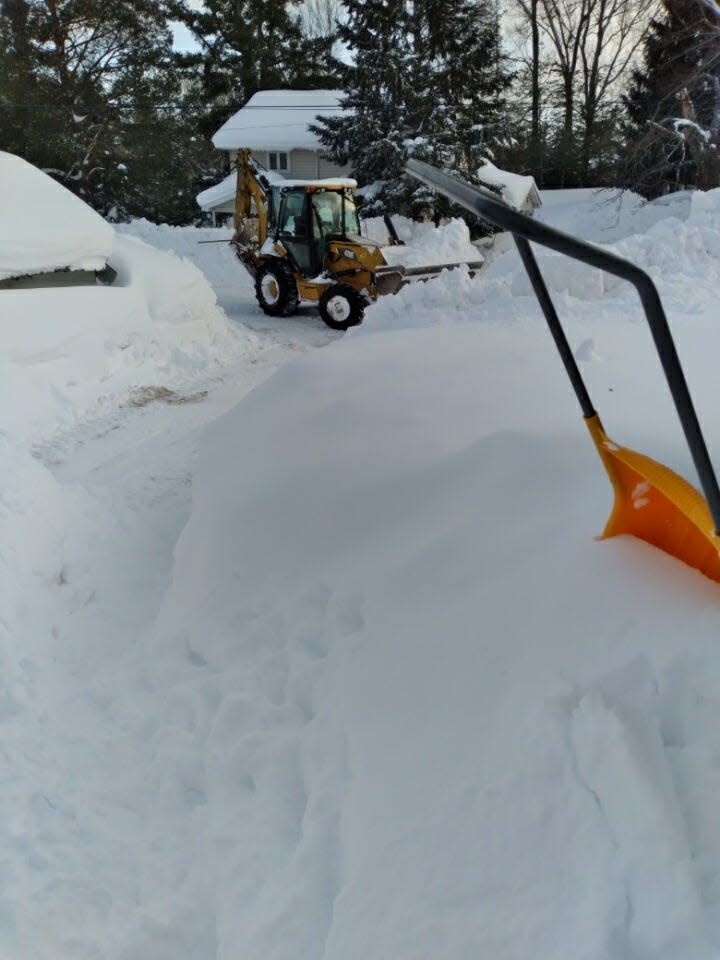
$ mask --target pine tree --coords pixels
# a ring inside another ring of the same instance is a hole
[[[348,112],[341,118],[323,118],[315,129],[331,158],[338,162],[350,161],[354,175],[366,188],[365,212],[368,216],[388,211],[437,217],[449,209],[433,192],[402,174],[408,157],[415,155],[472,179],[483,158],[491,156],[494,146],[503,136],[502,93],[510,81],[500,57],[498,12],[494,0],[364,0],[343,0],[347,15],[340,29],[341,40],[354,52],[354,64],[346,69],[343,105]]]
[[[494,159],[497,148],[507,142],[506,111],[503,95],[512,80],[501,57],[499,15],[495,0],[419,0],[415,3],[414,38],[415,75],[423,78],[415,106],[416,139],[409,153],[474,182],[478,182],[477,170],[485,159]],[[413,195],[413,205],[425,203],[425,190],[416,188]],[[434,214],[438,214],[438,201],[434,200]]]
[[[124,204],[129,184],[140,190],[145,172],[141,164],[133,163],[133,152],[141,137],[150,142],[157,134],[155,119],[177,90],[177,78],[172,68],[171,38],[162,5],[151,0],[6,0],[0,9],[0,42],[11,55],[5,58],[0,96],[5,99],[4,121],[0,126],[0,145],[47,170],[104,214]],[[165,164],[173,164],[174,158],[167,155]]]
[[[354,63],[344,68],[344,116],[323,118],[314,128],[331,159],[338,163],[350,163],[355,177],[364,185],[373,185],[365,201],[365,212],[369,215],[396,208],[407,151],[404,144],[412,132],[409,122],[409,105],[415,97],[410,64],[412,53],[408,4],[403,0],[344,0],[345,16],[339,27],[340,42],[353,51]]]
[[[330,38],[316,38],[312,49],[303,34],[299,0],[207,0],[199,10],[184,0],[169,0],[169,9],[173,17],[185,24],[201,47],[197,53],[185,54],[178,58],[187,86],[193,91],[198,108],[203,106],[202,133],[208,137],[235,111],[259,90],[284,88],[325,86],[328,78],[334,75],[334,65],[330,64]],[[320,68],[324,55],[330,65],[327,73]]]
[[[650,197],[684,186],[708,187],[718,185],[720,174],[717,151],[720,147],[720,36],[711,14],[701,0],[663,0],[663,14],[653,21],[645,45],[644,69],[633,72],[632,85],[624,100],[628,116],[622,171],[623,182]]]

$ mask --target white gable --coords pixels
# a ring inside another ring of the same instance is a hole
[[[345,112],[339,105],[343,92],[334,90],[270,90],[257,93],[217,131],[213,138],[214,147],[221,150],[236,150],[244,148],[252,150],[289,150],[298,149],[321,150],[321,145],[317,138],[308,128],[309,124],[315,123],[318,116],[342,116]]]

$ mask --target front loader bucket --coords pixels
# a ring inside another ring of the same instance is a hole
[[[614,506],[601,538],[627,534],[640,538],[704,573],[709,578],[720,583],[720,489],[658,292],[650,276],[633,264],[609,252],[519,213],[496,195],[457,180],[420,161],[409,160],[407,172],[498,227],[511,232],[594,443],[613,485],[615,496]],[[638,292],[666,380],[705,496],[674,472],[650,458],[613,443],[605,433],[587,389],[529,241],[531,241],[630,282]]]
[[[584,420],[614,489],[614,506],[600,539],[626,534],[639,538],[675,557],[720,583],[720,536],[715,532],[713,519],[704,497],[689,483],[669,468],[644,455],[618,445],[608,438],[597,414]]]
[[[453,270],[464,265],[468,268],[470,276],[474,276],[483,266],[484,260],[461,262],[413,267],[406,267],[400,264],[380,266],[375,270],[375,284],[378,294],[382,296],[396,293],[403,287],[410,283],[426,281],[435,277],[445,270]]]

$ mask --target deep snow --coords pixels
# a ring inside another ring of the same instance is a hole
[[[88,343],[89,321],[59,314],[78,339],[50,339],[48,356],[31,355],[15,325],[10,359],[24,402],[3,423],[0,722],[6,787],[0,796],[0,851],[4,865],[0,952],[15,957],[357,959],[457,957],[705,960],[720,945],[720,831],[717,824],[720,605],[717,585],[645,545],[625,539],[596,543],[610,504],[610,491],[515,253],[507,252],[474,280],[461,269],[370,307],[364,325],[344,336],[327,333],[311,311],[274,325],[255,312],[250,286],[225,246],[196,246],[201,233],[139,223],[120,233],[165,286],[156,301],[138,263],[131,286],[149,311],[138,342],[159,344],[120,368]],[[543,197],[542,217],[604,243],[648,268],[658,281],[711,448],[717,452],[720,418],[715,401],[720,191],[644,207],[630,195]],[[635,295],[620,284],[546,254],[539,255],[609,434],[693,475]],[[127,232],[202,263],[230,320],[204,299],[195,320],[173,318],[199,283],[189,265],[137,246]],[[138,386],[175,388],[188,403],[124,406]],[[101,371],[79,401],[57,371],[78,357],[83,371]],[[45,365],[53,388],[41,393],[34,372]],[[108,375],[108,405],[97,404]]]

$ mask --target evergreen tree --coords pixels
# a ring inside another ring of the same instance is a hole
[[[474,182],[478,182],[477,170],[485,159],[495,159],[498,147],[506,145],[509,139],[503,95],[512,80],[504,66],[500,49],[499,13],[495,0],[416,0],[414,14],[414,40],[415,76],[422,78],[415,108],[416,139],[409,153]],[[415,188],[412,205],[424,204],[426,190]],[[434,216],[439,212],[437,198],[434,202]]]
[[[649,198],[683,186],[693,185],[705,188],[719,184],[718,150],[720,143],[720,37],[715,20],[701,0],[663,0],[663,13],[653,21],[645,45],[644,69],[634,71],[631,88],[624,98],[628,119],[625,132],[627,140],[622,163],[622,180]]]
[[[402,174],[407,155],[405,142],[413,133],[409,119],[415,97],[411,65],[412,55],[411,24],[407,0],[343,0],[346,14],[339,27],[340,41],[354,53],[354,63],[344,68],[344,96],[341,103],[346,112],[343,116],[324,118],[314,127],[330,158],[338,163],[351,163],[353,174],[363,185],[374,185],[366,198],[365,210],[369,215],[397,208],[403,191]]]
[[[197,53],[185,54],[177,59],[197,111],[202,133],[208,137],[258,90],[300,87],[319,88],[336,78],[336,69],[330,54],[332,37],[314,37],[312,43],[303,34],[299,0],[207,0],[199,10],[184,0],[169,0],[169,11],[174,18],[185,24],[201,47]],[[327,61],[328,69],[322,70],[323,59]]]
[[[104,214],[127,206],[128,193],[142,196],[145,167],[133,160],[141,142],[161,151],[162,143],[157,143],[159,111],[178,93],[178,79],[173,69],[171,39],[162,5],[153,0],[4,0],[0,9],[0,43],[5,53],[0,81],[0,147],[17,153],[51,173]],[[177,161],[168,153],[164,159],[167,168]]]
[[[498,11],[494,0],[364,0],[343,0],[347,15],[339,30],[342,41],[355,52],[354,64],[346,68],[343,105],[348,112],[341,118],[323,118],[315,129],[331,158],[338,162],[350,161],[354,176],[364,185],[373,185],[366,192],[365,212],[370,215],[388,211],[437,217],[448,211],[448,205],[427,188],[402,175],[409,155],[428,160],[473,180],[483,157],[490,157],[504,133],[502,94],[510,81],[500,56]]]

